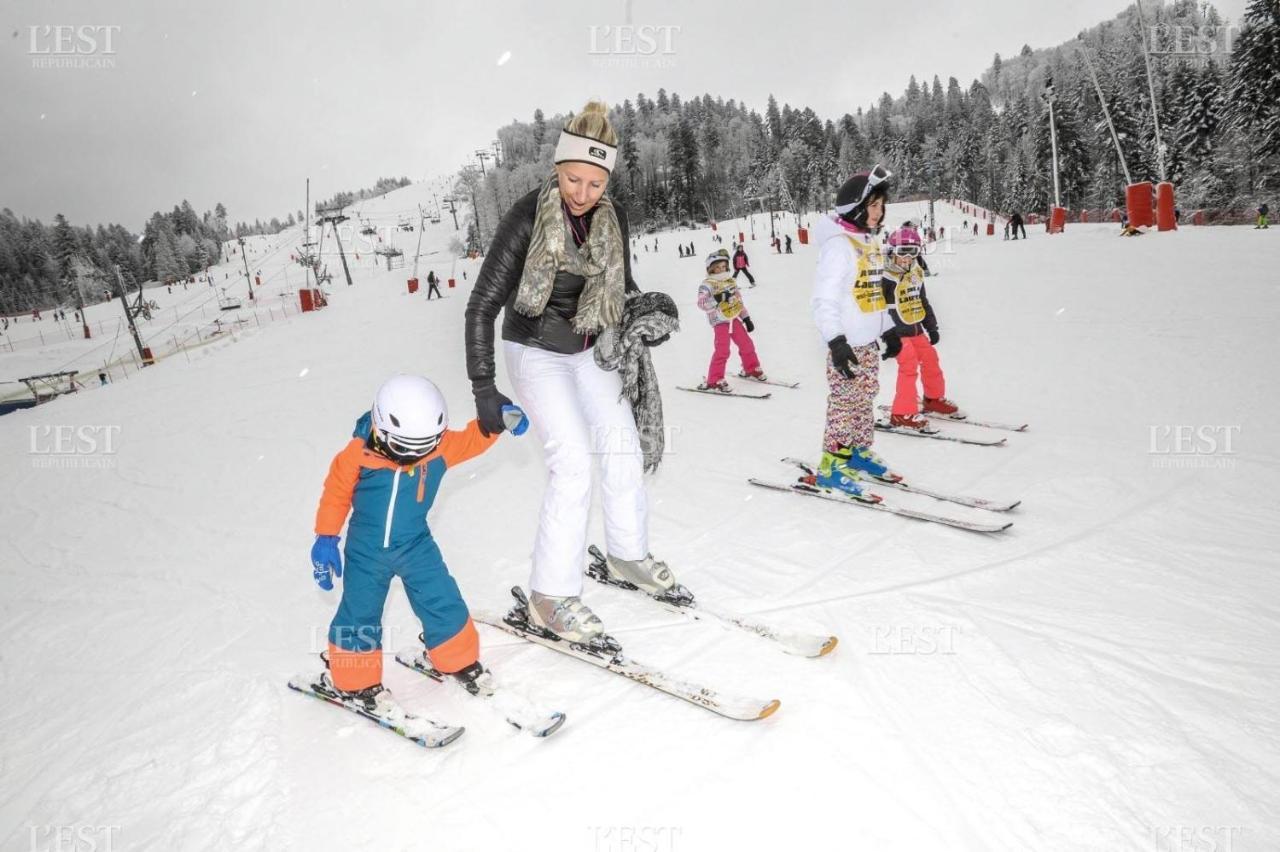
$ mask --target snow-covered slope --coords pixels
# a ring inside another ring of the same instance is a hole
[[[670,433],[668,458],[651,483],[653,548],[701,598],[781,624],[832,630],[842,641],[831,657],[789,658],[751,637],[669,617],[611,590],[589,586],[587,599],[633,656],[735,692],[781,698],[782,710],[757,724],[731,722],[483,627],[484,659],[505,679],[569,713],[563,731],[535,741],[388,660],[384,678],[406,705],[468,725],[466,736],[441,752],[426,752],[284,688],[288,675],[313,667],[338,595],[315,589],[308,561],[313,515],[325,471],[380,381],[397,370],[423,372],[445,389],[456,425],[473,416],[462,351],[462,314],[478,263],[461,263],[443,302],[404,293],[408,268],[389,273],[361,259],[354,288],[335,280],[329,309],[260,327],[202,358],[171,359],[129,381],[0,418],[6,500],[0,507],[0,674],[6,694],[0,727],[0,848],[51,848],[49,826],[115,826],[116,849],[282,848],[578,849],[1168,849],[1184,830],[1216,832],[1220,849],[1276,849],[1280,609],[1276,418],[1276,240],[1247,228],[1203,228],[1118,240],[1113,226],[1077,225],[1060,237],[960,237],[931,259],[930,298],[940,316],[948,394],[978,416],[1033,424],[995,450],[883,435],[876,447],[898,470],[929,486],[1025,501],[1005,535],[982,536],[751,488],[746,477],[783,478],[782,455],[818,455],[824,407],[823,354],[807,310],[815,246],[776,256],[764,236],[748,246],[760,286],[745,292],[765,370],[802,384],[760,403],[677,392],[705,373],[712,335],[693,302],[702,261],[676,258],[676,240],[710,251],[710,230],[658,234],[658,252],[636,249],[640,285],[675,295],[684,330],[655,352]],[[450,567],[474,607],[505,608],[509,586],[525,583],[544,473],[534,440],[504,436],[495,449],[447,476],[431,522]],[[114,435],[110,453],[51,455],[55,425]],[[413,646],[418,628],[397,583],[385,611],[389,650]],[[1233,439],[1228,453],[1170,456],[1179,426]],[[980,518],[984,513],[888,492],[904,505]],[[441,251],[454,230],[447,214],[427,235]],[[398,216],[394,193],[367,215]],[[881,401],[890,399],[895,365],[884,365]],[[917,215],[917,205],[893,205],[890,222]],[[941,221],[953,228],[963,216],[944,207]],[[412,261],[414,233],[397,236]]]

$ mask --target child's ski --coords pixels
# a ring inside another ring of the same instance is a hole
[[[938,500],[990,511],[1001,512],[1009,511],[1018,506],[1021,501],[1006,502],[994,501],[982,498],[945,493],[908,484],[900,476],[896,479],[888,479],[877,477],[869,477],[868,481],[907,492],[920,494]],[[800,459],[788,457],[783,459],[783,462],[795,465],[810,475],[816,473],[810,464]]]
[[[737,376],[742,379],[760,384],[770,385],[794,389],[799,387],[799,382],[787,382],[778,380],[764,379],[759,379],[740,371]]]
[[[505,616],[473,611],[473,619],[519,637],[623,676],[731,719],[746,720],[762,719],[774,713],[780,706],[778,699],[762,700],[722,695],[708,688],[675,679],[661,671],[630,659],[623,654],[620,643],[605,634],[589,643],[571,643],[542,630],[528,621],[528,603],[520,587],[511,590],[518,603]]]
[[[558,711],[547,712],[539,709],[526,698],[499,684],[488,671],[473,683],[474,692],[456,679],[431,667],[421,652],[401,651],[396,654],[396,662],[438,682],[450,681],[467,694],[479,698],[502,715],[508,723],[537,737],[546,737],[560,729],[565,720],[565,714]]]
[[[992,421],[975,420],[962,412],[953,415],[949,415],[932,412],[925,412],[921,415],[928,419],[937,419],[1004,431],[1024,432],[1029,428],[1029,424],[1015,424]],[[887,413],[891,411],[891,406],[880,404],[879,409]]]
[[[802,477],[789,483],[781,483],[765,481],[753,478],[747,479],[750,484],[778,491],[788,491],[794,493],[890,513],[904,517],[935,523],[975,532],[993,533],[1003,531],[1012,526],[1012,522],[996,524],[969,521],[962,519],[922,512],[884,503],[881,496],[864,492],[871,499],[865,500],[852,497],[843,493],[820,488],[812,481],[812,477]]]
[[[971,438],[963,437],[933,429],[919,430],[902,427],[891,426],[888,421],[877,419],[874,427],[878,430],[896,434],[947,441],[978,446],[998,447],[1006,444],[1007,439],[1003,438],[995,439]]]
[[[686,587],[679,584],[663,594],[651,594],[628,582],[615,579],[608,574],[605,555],[593,544],[588,548],[592,559],[586,570],[586,575],[601,583],[631,592],[654,601],[669,611],[675,612],[695,620],[709,619],[726,626],[735,627],[762,638],[775,642],[784,652],[805,657],[819,657],[830,653],[837,645],[838,637],[782,630],[730,612],[715,610],[696,600]]]
[[[735,391],[723,391],[710,388],[705,388],[678,386],[677,389],[692,392],[717,396],[745,398],[750,399],[767,399],[771,397],[771,393],[767,392],[763,394],[754,394]]]
[[[397,707],[395,715],[381,715],[370,710],[358,703],[344,698],[325,684],[321,674],[307,675],[299,674],[289,680],[288,685],[291,689],[354,713],[425,748],[436,748],[445,746],[457,740],[464,732],[465,728],[444,724],[408,713]]]

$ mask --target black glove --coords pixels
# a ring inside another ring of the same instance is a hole
[[[835,369],[848,379],[854,379],[858,372],[858,366],[856,358],[844,335],[840,335],[828,342],[832,363]]]
[[[671,335],[669,333],[663,335],[660,337],[652,339],[646,338],[641,338],[642,343],[647,347],[655,347],[669,340]]]
[[[902,348],[902,344],[900,336],[896,331],[887,331],[882,336],[885,346],[885,350],[881,357],[882,360],[888,360],[897,357]]]
[[[473,389],[476,405],[477,417],[482,434],[487,437],[493,435],[502,433],[506,428],[502,413],[502,406],[507,405],[512,405],[512,401],[500,392],[492,384],[479,389]]]
[[[926,329],[929,341],[931,345],[936,345],[939,341],[940,335],[936,327]]]
[[[748,333],[754,332],[755,326],[751,318],[748,316],[743,318],[743,323]]]
[[[714,294],[713,296],[714,300],[718,303],[722,303],[730,298],[730,293],[726,290]]]

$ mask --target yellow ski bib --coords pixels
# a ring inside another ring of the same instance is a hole
[[[918,265],[913,265],[909,273],[903,276],[897,283],[894,289],[894,295],[896,310],[903,324],[910,325],[922,322],[927,315],[921,296],[923,285],[923,276],[920,271]]]
[[[848,235],[849,242],[853,245],[857,259],[857,269],[852,291],[854,301],[861,313],[876,313],[885,309],[886,305],[881,284],[881,279],[884,269],[882,253],[878,242],[862,243]]]

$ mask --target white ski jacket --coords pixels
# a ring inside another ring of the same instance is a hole
[[[883,332],[893,327],[893,321],[888,315],[882,288],[883,257],[878,238],[873,234],[847,230],[832,217],[822,217],[814,227],[815,241],[820,245],[811,304],[812,316],[825,343],[843,334],[851,347],[865,346],[878,340]]]

